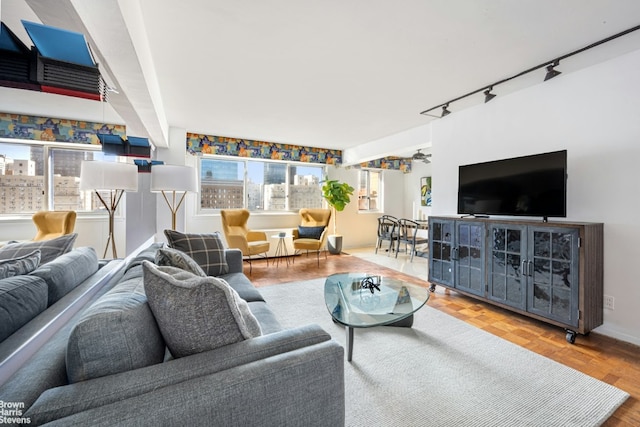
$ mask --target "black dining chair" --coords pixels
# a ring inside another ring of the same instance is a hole
[[[377,240],[375,253],[377,254],[378,250],[381,246],[383,241],[389,241],[389,245],[387,251],[390,253],[394,246],[398,238],[398,221],[391,216],[387,215],[384,215],[378,218]]]
[[[400,249],[401,244],[405,244],[405,251],[406,253],[411,246],[411,252],[410,261],[411,263],[416,252],[416,246],[428,243],[428,237],[418,236],[418,230],[423,227],[418,222],[408,219],[403,218],[398,220],[398,235],[396,241],[397,241],[396,258]]]

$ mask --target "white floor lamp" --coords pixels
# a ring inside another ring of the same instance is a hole
[[[80,191],[95,191],[95,193],[109,214],[109,233],[103,257],[104,259],[111,243],[113,259],[117,258],[117,253],[114,234],[114,215],[121,198],[125,191],[137,191],[138,187],[138,180],[137,167],[132,164],[114,162],[92,161],[83,161],[81,164],[80,183]],[[107,202],[98,191],[109,191],[109,199]]]
[[[151,192],[161,192],[172,214],[172,230],[176,230],[176,215],[178,210],[183,202],[187,192],[197,192],[197,187],[195,169],[189,166],[167,165],[153,165],[151,168]],[[171,198],[166,196],[170,192]]]

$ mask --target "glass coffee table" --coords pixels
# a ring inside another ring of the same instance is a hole
[[[347,360],[351,362],[353,351],[354,328],[365,328],[385,325],[410,327],[413,323],[413,314],[428,302],[430,294],[429,288],[396,279],[362,273],[341,273],[328,276],[325,282],[324,294],[326,306],[334,321],[346,327]]]

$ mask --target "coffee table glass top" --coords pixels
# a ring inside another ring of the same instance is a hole
[[[400,280],[363,273],[341,273],[329,276],[325,282],[325,302],[328,310],[337,322],[355,328],[361,328],[387,325],[403,319],[411,315],[419,309],[428,301],[430,294],[428,287],[424,287]],[[366,288],[361,287],[364,279]]]

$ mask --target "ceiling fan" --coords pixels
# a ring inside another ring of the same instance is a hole
[[[412,155],[412,160],[421,161],[425,163],[430,163],[430,160],[431,154],[426,154],[421,152],[421,149],[417,149],[417,152]]]

